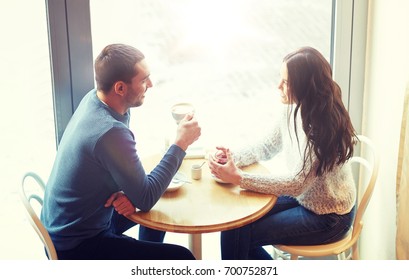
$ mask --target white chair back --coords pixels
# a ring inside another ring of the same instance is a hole
[[[56,251],[53,243],[47,231],[39,218],[39,212],[43,204],[43,198],[45,186],[44,181],[40,177],[40,176],[33,172],[29,172],[24,174],[20,190],[20,197],[27,211],[26,213],[30,223],[39,237],[43,244],[50,260],[56,260],[58,259]],[[28,179],[30,178],[34,179],[37,185],[33,187],[32,184],[28,184]]]

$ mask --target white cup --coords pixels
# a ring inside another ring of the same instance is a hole
[[[194,106],[190,103],[178,103],[174,105],[171,108],[172,117],[173,117],[177,124],[189,113],[194,113],[195,111]]]
[[[214,156],[218,163],[223,165],[227,163],[227,158],[225,154],[220,151],[216,151],[214,155]]]
[[[202,165],[198,164],[193,164],[191,167],[191,175],[192,179],[197,180],[201,179],[202,175]]]

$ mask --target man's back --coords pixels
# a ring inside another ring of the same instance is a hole
[[[105,208],[104,204],[108,197],[119,189],[100,156],[96,147],[101,138],[111,129],[122,130],[122,133],[128,133],[132,136],[127,127],[129,115],[121,116],[108,108],[96,96],[95,89],[86,95],[71,119],[62,138],[57,155],[46,189],[44,208],[42,215],[42,220],[53,239],[59,249],[69,249],[77,244],[81,238],[91,237],[106,229],[112,214],[112,208]],[[70,242],[72,235],[76,238]]]

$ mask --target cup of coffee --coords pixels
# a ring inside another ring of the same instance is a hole
[[[195,111],[194,106],[190,103],[177,103],[171,107],[171,110],[172,116],[176,122],[178,124],[187,114],[196,112]]]
[[[226,154],[225,154],[221,151],[216,151],[214,155],[214,157],[217,161],[218,163],[223,165],[227,163],[227,158]]]

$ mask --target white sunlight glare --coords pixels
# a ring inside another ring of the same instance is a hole
[[[243,7],[243,1],[225,0],[210,0],[206,1],[192,1],[180,10],[180,16],[182,29],[184,33],[183,38],[183,45],[210,50],[216,55],[221,55],[228,50],[229,45],[236,39],[244,28]]]

